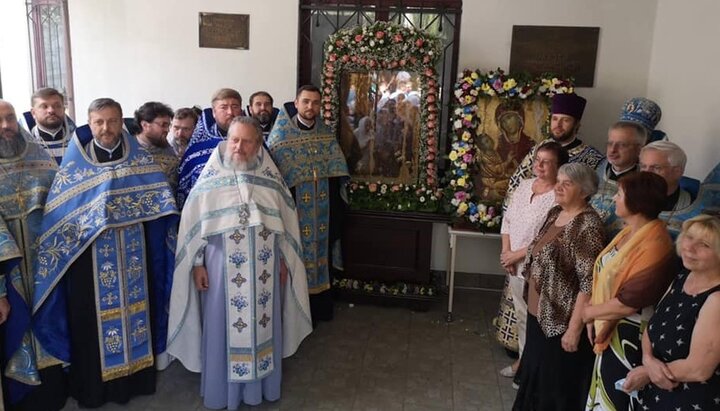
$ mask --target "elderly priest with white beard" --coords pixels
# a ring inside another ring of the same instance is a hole
[[[312,331],[306,273],[301,257],[298,222],[294,201],[277,168],[262,146],[262,131],[257,120],[251,117],[235,117],[229,127],[227,140],[216,147],[187,199],[182,213],[176,255],[176,267],[170,305],[168,352],[179,359],[188,370],[201,373],[201,393],[206,407],[236,409],[242,404],[255,405],[265,400],[274,401],[280,398],[281,390],[282,358],[294,354],[302,340]]]

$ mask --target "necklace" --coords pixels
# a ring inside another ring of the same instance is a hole
[[[235,169],[233,167],[233,172],[235,179],[235,186],[238,193],[240,199],[240,203],[238,213],[238,221],[240,225],[247,226],[249,221],[250,215],[250,211],[249,202],[251,201],[255,185],[256,172],[257,166],[253,171],[252,177],[252,181],[250,187],[248,191],[248,199],[244,201],[242,193],[240,189],[240,182],[237,174]]]

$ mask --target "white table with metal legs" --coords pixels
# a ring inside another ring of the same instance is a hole
[[[448,273],[446,277],[446,286],[448,286],[448,310],[446,320],[448,322],[453,322],[452,312],[454,292],[455,262],[456,264],[456,247],[458,238],[471,238],[494,239],[499,239],[501,238],[500,234],[492,233],[486,233],[468,230],[456,229],[451,226],[448,226],[449,246],[449,256]]]

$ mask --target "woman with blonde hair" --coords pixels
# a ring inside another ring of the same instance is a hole
[[[681,257],[684,268],[676,278],[668,291],[658,305],[642,338],[643,363],[629,372],[622,386],[623,390],[629,393],[639,390],[639,400],[647,409],[668,410],[720,410],[720,334],[717,329],[720,322],[720,217],[702,214],[685,222],[677,242],[677,251]]]

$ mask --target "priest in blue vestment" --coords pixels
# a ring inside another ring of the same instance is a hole
[[[341,261],[339,242],[343,215],[346,204],[341,197],[342,186],[349,173],[345,158],[333,131],[323,123],[319,116],[321,96],[320,90],[311,84],[299,88],[294,103],[288,103],[283,107],[267,140],[267,146],[285,181],[292,191],[298,212],[304,263],[307,273],[313,321],[327,321],[333,318],[333,306],[330,275],[333,264]]]
[[[182,212],[170,309],[168,353],[177,358],[191,371],[201,372],[201,393],[205,407],[213,409],[237,409],[241,404],[256,405],[265,400],[279,400],[281,392],[282,359],[295,353],[300,343],[312,330],[305,270],[301,255],[298,222],[294,203],[289,191],[268,153],[262,147],[261,125],[253,117],[237,117],[230,127],[227,141],[220,143],[211,156],[187,200]]]
[[[33,266],[37,255],[32,245],[41,232],[41,222],[48,192],[57,170],[57,164],[40,145],[32,142],[27,132],[20,128],[13,106],[0,99],[0,191],[0,216],[2,223],[0,230],[0,255],[6,262],[18,258],[14,263],[0,263],[0,276],[4,277],[4,281],[0,281],[0,295],[6,296],[2,300],[11,307],[5,326],[5,337],[3,343],[2,366],[7,403],[17,410],[33,409],[56,410],[64,406],[67,394],[61,362],[50,357],[31,333],[30,316],[34,285]],[[0,301],[0,313],[4,304]]]
[[[49,192],[37,248],[38,256],[35,268],[35,286],[33,302],[33,329],[42,345],[51,355],[69,365],[70,393],[81,407],[97,407],[107,402],[126,403],[134,396],[155,393],[154,354],[164,353],[167,334],[167,312],[171,286],[178,215],[172,191],[161,169],[146,150],[122,128],[122,108],[113,99],[101,98],[92,102],[88,111],[89,125],[77,129]]]
[[[36,90],[31,97],[31,110],[24,113],[20,120],[21,125],[25,127],[34,141],[44,147],[49,154],[60,164],[76,126],[74,122],[65,112],[65,104],[64,95],[54,88],[47,87]]]
[[[184,202],[199,176],[215,147],[226,138],[230,123],[234,117],[242,115],[242,98],[236,90],[224,88],[214,92],[211,103],[212,107],[204,110],[198,120],[195,129],[181,160],[179,170],[179,178],[177,192],[177,208],[182,209]]]

